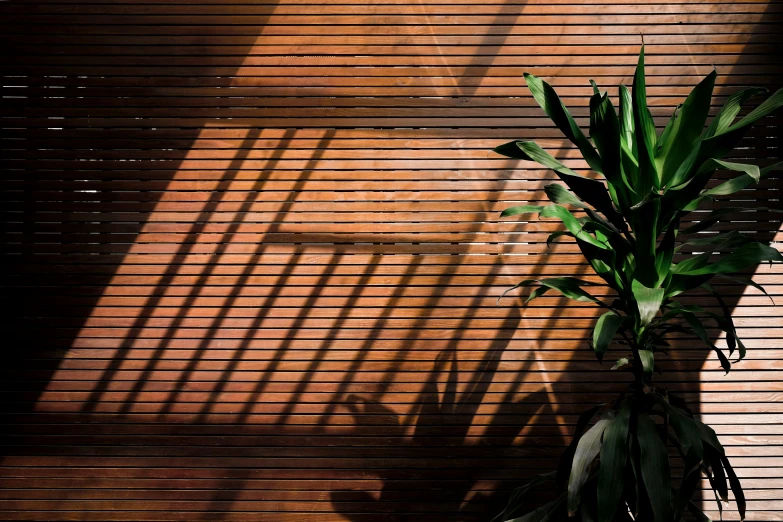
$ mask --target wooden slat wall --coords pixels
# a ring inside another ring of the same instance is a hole
[[[5,292],[0,519],[11,520],[469,521],[491,519],[516,484],[554,466],[579,412],[619,390],[626,378],[599,366],[583,340],[597,310],[552,298],[521,309],[518,296],[495,302],[502,290],[528,276],[588,273],[575,248],[566,242],[546,250],[550,222],[513,222],[497,217],[508,205],[541,201],[551,173],[489,154],[490,148],[514,138],[537,139],[575,170],[586,168],[531,99],[520,75],[527,70],[550,80],[585,125],[590,78],[607,87],[630,81],[642,33],[647,44],[649,97],[659,126],[701,77],[717,66],[716,107],[741,86],[781,84],[781,3],[754,0],[665,2],[637,0],[423,1],[317,3],[301,0],[238,3],[225,0],[53,1],[2,2],[3,285]],[[713,356],[682,341],[660,379],[685,396],[718,431],[746,488],[752,520],[783,520],[783,324],[781,310],[755,290],[722,284],[750,350],[748,358],[725,377]],[[739,156],[766,162],[780,156],[779,115],[753,130]],[[727,225],[771,242],[779,240],[780,216],[759,211],[746,221]],[[779,176],[739,195],[739,200],[781,209]],[[783,268],[763,266],[755,277],[783,305]]]

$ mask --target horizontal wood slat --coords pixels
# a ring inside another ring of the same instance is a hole
[[[521,278],[574,275],[599,283],[570,242],[545,243],[556,224],[534,218],[499,219],[509,205],[545,202],[544,186],[558,178],[532,164],[504,159],[490,150],[512,139],[535,139],[565,164],[583,174],[589,168],[538,107],[521,78],[525,71],[544,77],[557,89],[580,125],[587,127],[591,77],[615,99],[617,84],[630,84],[642,36],[646,45],[649,103],[659,129],[698,81],[715,68],[719,72],[711,114],[743,86],[781,87],[781,3],[767,0],[508,0],[255,1],[203,0],[12,0],[0,3],[2,192],[2,285],[10,310],[2,317],[7,358],[0,370],[0,520],[142,520],[308,522],[489,521],[515,487],[535,474],[554,468],[581,411],[620,393],[628,376],[597,363],[586,339],[597,310],[586,304],[543,298],[524,308],[519,294],[497,298]],[[726,376],[713,356],[685,336],[675,339],[658,382],[684,397],[718,433],[746,490],[750,521],[783,520],[783,362],[783,267],[766,265],[748,273],[770,293],[717,279],[749,354]],[[781,247],[780,175],[774,175],[709,209],[748,204],[771,208],[739,214],[721,226]],[[731,157],[766,165],[780,160],[780,114],[760,121]],[[706,292],[696,292],[690,301],[719,313],[720,305]],[[701,492],[710,517],[719,518],[706,481]],[[711,324],[707,331],[720,348],[728,343]],[[723,520],[738,520],[729,508]]]

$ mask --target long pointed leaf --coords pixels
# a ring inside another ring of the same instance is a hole
[[[680,165],[691,152],[703,130],[710,107],[711,99],[717,73],[713,70],[710,74],[695,87],[682,105],[682,109],[673,129],[666,138],[666,141],[656,155],[656,163],[662,178],[661,184],[665,186],[673,176]]]
[[[629,402],[625,400],[616,416],[605,429],[603,443],[600,450],[600,466],[598,474],[597,494],[598,504],[598,522],[613,522],[617,508],[624,486],[623,478],[626,467],[627,459],[628,438],[631,407]]]
[[[602,435],[609,422],[607,419],[600,420],[580,438],[574,455],[568,487],[568,499],[567,503],[569,516],[574,516],[578,508],[581,496],[581,490],[588,477],[590,465],[600,451]]]
[[[636,141],[634,138],[635,127],[634,129],[634,121],[632,105],[632,98],[631,94],[625,85],[620,85],[618,90],[619,94],[620,120],[620,130],[621,142],[634,158],[636,157]]]
[[[729,347],[729,352],[731,356],[736,346],[739,350],[739,360],[742,360],[746,354],[746,348],[740,339],[737,334],[735,325],[730,310],[718,292],[710,286],[705,284],[704,286],[714,295],[720,306],[723,313],[725,323],[727,327],[726,331],[727,335],[727,343]]]
[[[655,194],[645,202],[630,210],[630,221],[636,238],[635,251],[636,269],[633,276],[646,286],[651,287],[655,286],[658,280],[658,273],[656,269],[656,244],[659,231],[657,227],[661,209],[661,199]]]
[[[661,285],[669,274],[670,272],[675,250],[675,241],[677,237],[677,232],[679,228],[679,219],[675,219],[669,226],[660,244],[656,250],[655,257],[655,268],[657,276],[655,286]]]
[[[636,190],[640,193],[646,193],[652,188],[660,189],[660,178],[654,162],[655,146],[657,139],[654,122],[647,106],[646,93],[644,59],[644,46],[642,46],[636,68],[632,90],[632,100],[635,136],[638,143],[637,148],[638,152],[639,174]]]
[[[533,489],[545,483],[546,481],[554,478],[554,472],[539,475],[523,486],[514,489],[504,510],[494,518],[490,522],[500,522],[507,521],[517,513],[524,505],[527,497]]]
[[[536,213],[540,213],[544,206],[524,205],[507,208],[501,213],[501,217],[506,217],[510,216],[527,214]]]
[[[686,235],[693,234],[700,232],[721,221],[721,218],[728,215],[745,212],[756,212],[760,211],[778,213],[783,211],[783,210],[766,207],[726,207],[714,210],[700,218],[699,222],[679,232]],[[699,218],[699,216],[692,216],[695,218]],[[783,161],[780,166],[783,167]]]
[[[568,277],[562,277],[558,278],[550,278],[538,280],[541,285],[554,289],[570,299],[582,302],[592,302],[602,304],[599,300],[582,289],[581,287],[590,284],[590,283],[574,278]]]
[[[727,181],[713,188],[702,192],[699,196],[703,196],[711,197],[729,195],[733,194],[743,189],[757,181],[751,173],[747,173]],[[760,169],[758,174],[759,178],[763,178],[772,171],[783,170],[783,162],[776,163]]]
[[[583,226],[568,210],[561,206],[557,205],[548,205],[542,209],[539,215],[543,218],[550,217],[559,218],[570,232],[577,238],[590,244],[600,249],[608,250],[610,246],[601,242],[587,232],[583,230]]]
[[[639,359],[642,365],[643,372],[645,376],[650,377],[654,370],[654,353],[650,350],[638,350]]]
[[[593,348],[600,362],[603,357],[610,343],[625,320],[625,317],[617,315],[613,312],[607,312],[598,319],[595,325],[593,335]]]
[[[529,73],[525,73],[524,77],[527,84],[536,101],[555,124],[567,138],[579,148],[584,158],[592,169],[598,172],[602,171],[600,158],[591,144],[571,116],[567,109],[554,90],[548,83]]]
[[[569,445],[561,457],[558,466],[556,478],[556,484],[559,490],[565,488],[567,484],[567,480],[570,476],[574,455],[578,444],[587,426],[598,411],[606,405],[602,405],[594,406],[581,414],[577,421],[574,435]]]
[[[638,307],[640,324],[643,327],[648,325],[653,319],[661,307],[665,292],[663,288],[657,288],[655,289],[647,287],[638,281],[634,279],[632,283],[632,291]]]
[[[725,456],[721,456],[720,459],[725,469],[731,489],[733,493],[737,504],[737,508],[741,518],[741,522],[745,520],[747,506],[745,496],[740,482],[729,461]]]
[[[607,189],[602,182],[594,179],[583,177],[564,165],[534,142],[522,141],[513,141],[497,147],[494,151],[511,158],[533,161],[556,172],[562,181],[582,200],[606,215],[616,226],[623,227],[622,220],[615,210]]]
[[[620,125],[612,103],[607,95],[595,94],[590,101],[590,134],[601,156],[603,173],[608,183],[609,192],[617,208],[626,209],[631,206],[630,200],[626,188],[627,183],[623,181],[620,163],[621,163],[620,142],[619,138],[620,132]]]
[[[730,253],[718,261],[699,268],[685,270],[676,268],[681,264],[675,265],[673,272],[680,275],[691,276],[717,274],[727,274],[737,272],[758,264],[763,261],[779,261],[783,262],[783,257],[779,251],[774,248],[758,243],[751,243],[744,246],[741,250]]]
[[[750,286],[760,291],[771,300],[774,306],[775,302],[772,298],[762,286],[750,279],[735,277],[730,275],[724,274],[720,274],[717,276],[729,280],[741,285]]]
[[[731,367],[730,363],[723,353],[721,349],[717,348],[711,341],[708,334],[701,321],[695,314],[685,310],[681,310],[681,314],[686,320],[698,337],[710,348],[716,352],[722,367],[727,374],[730,371]]]
[[[734,123],[721,132],[714,135],[704,140],[701,153],[701,157],[705,158],[709,157],[720,158],[733,149],[742,138],[753,123],[779,109],[783,104],[783,89],[780,89],[771,96],[745,117]]]
[[[719,133],[723,133],[733,122],[735,118],[740,111],[743,104],[752,97],[761,94],[765,94],[769,91],[763,88],[747,88],[732,95],[729,98],[716,116],[712,121],[705,134],[707,138]]]
[[[636,435],[641,451],[641,472],[654,515],[654,522],[671,522],[671,480],[667,449],[658,434],[657,426],[645,413],[637,416],[637,430]]]
[[[569,204],[578,208],[585,208],[585,204],[560,184],[549,184],[544,187],[545,192],[549,200],[554,203],[564,205]]]
[[[711,518],[709,517],[691,501],[688,504],[688,508],[691,513],[697,522],[713,522]]]
[[[705,448],[705,462],[709,463],[710,468],[712,472],[710,483],[718,494],[719,498],[723,503],[728,504],[728,487],[727,478],[722,463],[722,455],[707,445]]]
[[[526,279],[504,291],[502,295],[498,298],[498,301],[508,293],[516,289],[538,283],[544,288],[549,289],[554,289],[570,299],[582,302],[593,302],[605,306],[602,302],[582,289],[581,287],[589,285],[592,283],[570,277],[559,277],[560,278],[534,279]],[[546,290],[539,292],[534,295],[532,293],[525,303],[529,302],[543,294]]]
[[[701,435],[702,441],[710,446],[717,451],[721,455],[725,456],[725,450],[721,444],[714,430],[709,426],[705,424],[700,421],[694,419],[699,429]]]

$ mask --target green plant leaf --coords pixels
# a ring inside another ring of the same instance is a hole
[[[709,338],[709,336],[700,319],[693,313],[684,309],[680,309],[680,313],[700,339],[710,348],[715,351],[718,356],[721,366],[727,374],[730,370],[732,366],[721,350],[714,345]]]
[[[674,501],[674,520],[679,521],[685,508],[697,489],[701,476],[701,467],[703,459],[703,446],[700,432],[696,422],[689,411],[683,411],[670,403],[659,395],[652,395],[657,403],[661,405],[668,416],[669,421],[677,436],[681,450],[685,457],[685,465],[683,471],[683,478]]]
[[[703,442],[706,443],[714,449],[717,450],[720,455],[725,456],[725,451],[723,447],[719,441],[715,432],[712,428],[705,424],[695,419],[694,419],[700,432],[701,436]]]
[[[752,97],[760,94],[764,94],[768,93],[767,89],[761,88],[748,88],[734,94],[730,97],[710,124],[704,136],[708,138],[716,134],[723,133],[733,122],[735,118],[740,111],[743,104]]]
[[[590,408],[581,414],[577,421],[574,435],[569,445],[559,461],[558,466],[556,480],[557,487],[561,489],[565,488],[567,484],[567,480],[570,476],[574,456],[578,444],[587,426],[595,415],[606,404],[601,404]]]
[[[704,162],[698,172],[713,171],[720,168],[737,172],[742,172],[751,177],[752,180],[757,183],[760,181],[761,175],[760,169],[757,165],[732,162],[711,158]]]
[[[710,483],[713,488],[718,494],[719,498],[723,503],[728,504],[728,487],[727,478],[724,471],[721,460],[722,455],[721,455],[713,448],[708,445],[705,449],[705,464],[707,462],[712,473],[710,479]]]
[[[692,151],[704,128],[710,107],[711,99],[717,73],[713,70],[710,74],[695,87],[684,102],[679,117],[675,122],[672,129],[663,141],[664,136],[661,137],[663,142],[661,148],[657,151],[655,160],[658,170],[661,174],[661,184],[666,185],[672,178],[679,167]]]
[[[740,250],[731,253],[725,256],[718,261],[699,268],[687,269],[689,268],[678,268],[682,263],[675,265],[672,271],[676,274],[690,276],[734,273],[756,265],[763,261],[783,261],[783,257],[777,249],[755,242],[746,245]]]
[[[783,210],[764,207],[754,207],[750,208],[740,207],[726,207],[714,210],[700,219],[699,222],[687,228],[680,231],[681,234],[686,235],[694,234],[705,230],[716,223],[720,221],[722,217],[736,213],[765,211],[766,212],[783,212]],[[783,162],[780,163],[783,167]]]
[[[692,453],[696,462],[700,462],[703,458],[703,448],[701,432],[695,420],[682,412],[658,395],[654,396],[657,403],[663,407],[665,412],[669,415],[669,419],[672,427],[677,435],[682,450],[687,455]]]
[[[552,204],[543,208],[539,215],[542,218],[552,217],[553,218],[558,218],[563,222],[566,227],[576,238],[586,242],[600,249],[608,250],[609,246],[595,238],[587,232],[583,230],[583,224],[578,221],[567,209],[561,206]]]
[[[531,284],[538,283],[538,279],[526,279],[515,285],[511,287],[506,289],[497,299],[496,304],[499,304],[500,300],[504,297],[510,292],[519,288],[531,285]],[[532,300],[532,298],[529,298],[528,301]]]
[[[697,522],[713,522],[712,519],[702,512],[702,510],[697,507],[692,501],[688,501],[688,508],[691,513]]]
[[[618,89],[620,113],[620,128],[621,144],[629,153],[632,157],[636,158],[636,141],[634,138],[635,127],[634,129],[634,119],[632,105],[632,98],[631,94],[625,85],[620,85]]]
[[[640,326],[645,327],[651,322],[661,307],[665,292],[663,288],[651,288],[647,287],[637,280],[635,278],[632,282],[632,292],[637,304],[639,315]]]
[[[609,345],[619,329],[623,324],[626,318],[618,315],[610,311],[602,315],[597,321],[594,328],[593,337],[593,348],[600,362],[601,361]]]
[[[505,217],[525,214],[540,213],[544,206],[524,205],[507,208],[501,213],[501,217]]]
[[[702,197],[711,197],[729,195],[733,194],[745,188],[751,184],[757,181],[751,173],[746,173],[742,175],[727,181],[711,189],[703,191],[701,194]],[[758,174],[759,178],[763,178],[772,171],[783,170],[783,162],[776,163],[760,169]],[[731,169],[734,170],[742,170],[740,169]],[[754,209],[746,209],[749,211]]]
[[[656,195],[652,195],[646,200],[630,210],[630,222],[636,238],[635,251],[636,269],[633,277],[648,287],[654,287],[658,280],[658,273],[656,269],[656,248],[658,233],[657,225],[659,220],[661,208],[661,199]]]
[[[673,131],[679,123],[678,121],[679,113],[682,108],[682,104],[676,106],[662,133],[658,138],[656,142],[655,153],[656,164],[657,164],[660,171],[662,165],[658,163],[658,159],[664,154],[664,149],[671,146],[671,140],[673,135]]]
[[[690,502],[699,484],[701,477],[700,469],[697,465],[696,468],[686,473],[683,478],[674,500],[673,505],[673,521],[679,522],[683,512]]]
[[[612,370],[616,370],[626,365],[630,362],[628,358],[627,357],[623,357],[623,358],[618,359],[616,363],[609,369]]]
[[[547,239],[547,247],[551,249],[551,244],[558,238],[562,236],[566,236],[575,237],[570,232],[566,231],[556,231],[549,235]]]
[[[582,289],[582,286],[590,285],[591,283],[571,277],[560,277],[558,278],[550,278],[538,280],[541,285],[554,289],[570,299],[582,302],[592,302],[602,304],[599,300]]]
[[[531,294],[526,301],[526,303],[542,295],[549,289],[554,289],[570,299],[583,302],[592,302],[606,306],[602,302],[585,291],[580,287],[591,285],[589,282],[570,277],[559,277],[559,278],[535,279],[526,279],[504,291],[498,299],[498,302],[508,293],[516,289],[538,283],[544,290]]]
[[[728,249],[734,249],[755,241],[735,230],[724,232],[712,235],[702,234],[693,239],[690,239],[682,243],[683,245],[702,246],[713,246],[721,250]]]
[[[641,472],[644,483],[652,508],[655,522],[671,522],[671,480],[667,449],[659,436],[655,422],[651,420],[647,414],[642,413],[637,416],[637,427],[636,436],[641,452]]]
[[[667,279],[665,299],[674,297],[686,291],[699,287],[713,277],[711,274],[695,276],[684,276],[670,272],[670,277]]]
[[[574,516],[578,508],[581,496],[581,490],[589,475],[589,468],[591,464],[600,451],[602,436],[609,422],[607,419],[601,419],[582,436],[578,442],[572,463],[568,486],[568,498],[567,503],[569,516]]]
[[[712,139],[728,134],[737,130],[745,128],[751,125],[760,119],[768,115],[783,106],[783,88],[776,91],[773,95],[768,98],[746,116],[742,118],[737,122],[730,125],[722,131],[716,131]]]
[[[709,157],[720,158],[733,149],[742,138],[752,124],[783,106],[783,89],[779,89],[771,96],[750,113],[736,122],[727,127],[722,132],[717,132],[712,136],[704,140],[700,152],[700,157],[705,159]]]
[[[638,181],[635,186],[637,193],[647,193],[651,188],[660,189],[660,177],[654,162],[655,146],[657,139],[654,121],[647,106],[646,95],[644,57],[644,46],[642,46],[639,57],[632,87],[632,99],[633,117],[637,147],[639,170]]]
[[[615,210],[607,189],[602,182],[594,179],[583,177],[567,167],[553,157],[534,142],[522,141],[513,141],[500,146],[494,149],[494,151],[511,158],[533,161],[556,172],[558,176],[571,190],[581,200],[591,205],[604,214],[611,220],[617,220],[618,216]]]
[[[597,495],[598,503],[598,522],[613,522],[617,508],[624,486],[623,478],[626,467],[627,459],[628,438],[631,409],[631,403],[625,400],[615,417],[607,426],[604,432],[602,444],[600,450],[600,465],[598,473]]]
[[[578,208],[585,208],[585,204],[560,184],[548,184],[544,189],[548,199],[554,203],[564,205],[569,204]]]
[[[650,350],[641,349],[637,351],[640,359],[645,376],[650,377],[654,370],[654,353]]]
[[[736,330],[730,310],[718,292],[714,288],[707,284],[701,286],[703,286],[714,295],[720,306],[723,313],[726,335],[727,333],[727,342],[729,349],[729,354],[732,355],[735,348],[739,348],[739,360],[742,360],[746,354],[746,348],[738,336]]]
[[[604,176],[607,180],[609,193],[617,208],[626,209],[631,205],[626,188],[628,184],[623,178],[620,164],[621,160],[621,153],[620,126],[618,118],[610,99],[606,94],[602,96],[597,93],[590,99],[590,134],[600,154]]]
[[[769,298],[773,305],[775,304],[774,300],[771,297],[762,286],[752,280],[748,278],[743,278],[725,274],[719,274],[718,277],[729,280],[736,283],[741,285],[750,286],[760,291]]]
[[[675,241],[677,237],[677,233],[679,228],[679,219],[675,219],[668,227],[660,244],[656,250],[655,257],[655,268],[657,276],[654,286],[659,286],[663,283],[670,272],[672,265],[673,258],[675,250]]]
[[[695,209],[704,199],[713,197],[703,190],[718,168],[722,168],[746,173],[739,177],[744,180],[744,175],[756,182],[761,176],[761,171],[754,165],[729,162],[711,158],[704,160],[694,172],[684,162],[671,182],[672,188],[666,191],[665,198],[668,207],[689,211]],[[690,155],[688,159],[695,159]]]
[[[729,481],[730,486],[735,498],[737,505],[737,509],[741,517],[741,521],[745,520],[747,504],[746,503],[746,499],[741,484],[728,459],[724,455],[720,455],[721,464],[722,463]]]
[[[491,522],[502,522],[511,519],[517,512],[523,508],[527,497],[534,488],[543,484],[548,480],[554,479],[555,472],[548,473],[536,476],[533,480],[526,484],[513,490],[508,502],[506,506],[502,512],[493,518]]]
[[[554,90],[548,83],[529,73],[524,73],[525,80],[535,100],[566,137],[580,149],[583,157],[591,169],[601,173],[601,163],[600,158],[591,144],[571,116],[567,109]]]

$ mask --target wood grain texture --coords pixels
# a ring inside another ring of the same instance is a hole
[[[574,275],[594,280],[574,244],[544,244],[556,225],[541,220],[501,220],[498,213],[510,205],[541,202],[554,174],[491,154],[490,149],[512,139],[535,139],[566,165],[587,174],[587,165],[538,108],[521,79],[523,71],[546,77],[586,128],[590,77],[615,96],[617,84],[631,82],[642,33],[647,47],[649,102],[657,126],[713,66],[719,71],[711,112],[744,85],[780,88],[782,4],[766,0],[618,0],[410,1],[220,0],[14,0],[0,3],[2,158],[2,286],[10,306],[3,318],[6,360],[0,371],[0,414],[4,423],[0,464],[0,520],[362,521],[487,521],[498,512],[513,486],[554,467],[581,410],[618,394],[627,378],[598,364],[585,341],[596,309],[552,297],[522,308],[519,295],[496,300],[504,289],[527,277]],[[783,362],[783,267],[760,266],[753,276],[770,294],[719,281],[750,354],[726,377],[714,357],[683,337],[674,344],[659,381],[689,401],[721,438],[747,493],[750,521],[783,520]],[[749,134],[734,157],[766,164],[780,159],[781,115],[768,117]],[[780,213],[758,210],[723,226],[780,247]],[[737,201],[781,210],[779,175],[739,193]],[[719,311],[709,295],[696,293],[692,302]],[[727,341],[709,329],[718,346]]]

